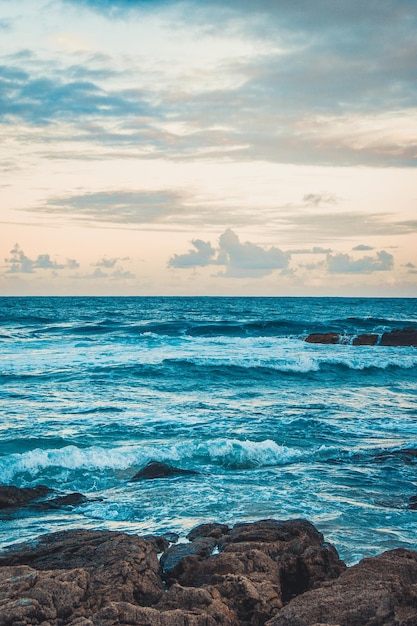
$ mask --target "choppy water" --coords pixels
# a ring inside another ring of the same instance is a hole
[[[417,447],[417,348],[311,344],[302,341],[309,332],[338,331],[347,335],[417,326],[417,299],[247,298],[0,298],[0,483],[22,486],[46,484],[64,493],[78,491],[102,501],[89,502],[73,510],[3,512],[0,527],[0,545],[64,528],[107,528],[140,533],[175,531],[182,533],[199,522],[214,520],[228,523],[271,517],[283,519],[303,516],[314,522],[348,562],[398,546],[417,548],[417,511],[407,510],[408,498],[417,495],[417,461],[394,453],[400,450]],[[201,475],[132,483],[128,480],[150,459],[167,461],[179,467],[201,471]]]

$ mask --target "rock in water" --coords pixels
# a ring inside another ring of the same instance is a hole
[[[131,482],[135,482],[140,480],[149,479],[163,478],[181,475],[198,475],[199,472],[192,470],[177,468],[162,462],[151,461],[135,475],[131,478]]]
[[[304,340],[309,343],[332,344],[336,344],[340,343],[341,337],[339,333],[333,332],[329,332],[325,333],[312,333],[308,335]]]
[[[378,334],[375,334],[371,333],[369,334],[362,334],[357,336],[353,338],[352,343],[352,345],[358,346],[367,345],[372,345],[370,346],[376,345],[376,344],[378,340]]]
[[[417,330],[412,328],[403,328],[405,329],[394,330],[384,333],[381,338],[381,346],[412,346],[417,347]]]
[[[13,486],[0,485],[0,509],[12,508],[24,505],[28,503],[44,497],[53,490],[43,485],[39,485],[35,487],[20,488]]]

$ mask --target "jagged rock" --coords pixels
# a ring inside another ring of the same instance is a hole
[[[204,524],[190,532],[193,542],[170,546],[164,556],[166,563],[172,560],[167,576],[168,588],[164,587],[153,541],[117,532],[80,530],[55,533],[7,549],[0,553],[0,626],[311,626],[415,626],[417,622],[417,552],[400,549],[363,561],[349,569],[339,560],[336,550],[324,542],[322,534],[306,520],[279,521],[263,520],[255,523],[237,524],[231,529],[224,525]],[[220,552],[210,553],[217,542]]]
[[[54,498],[35,503],[35,508],[43,510],[56,509],[67,507],[73,507],[78,506],[90,501],[86,496],[78,492],[74,492],[63,496],[58,496]]]
[[[340,343],[341,337],[339,333],[335,332],[329,332],[325,333],[312,333],[308,335],[304,340],[309,343],[332,344],[336,344]]]
[[[321,588],[306,592],[294,599],[273,618],[265,626],[309,626],[319,623],[344,626],[412,626],[417,624],[417,552],[403,549],[395,549],[374,558],[363,559],[360,563],[350,568],[337,579],[324,584]]]
[[[40,485],[33,487],[20,488],[13,486],[0,485],[0,509],[12,508],[24,505],[32,501],[34,501],[43,497],[52,491],[51,489],[44,485]]]
[[[224,524],[216,523],[204,523],[206,524],[201,524],[195,527],[188,533],[187,538],[191,541],[202,538],[209,537],[219,539],[224,535],[226,535],[230,530],[228,526]]]
[[[204,588],[213,600],[220,601],[238,618],[237,624],[246,625],[261,625],[272,616],[293,596],[339,575],[346,567],[340,560],[334,548],[324,543],[323,537],[312,524],[304,520],[283,521],[264,520],[248,524],[237,524],[218,540],[220,553],[207,556],[202,553],[186,554],[173,565],[167,577],[169,585],[175,580],[181,587]],[[170,597],[169,593],[161,601],[164,607]],[[201,538],[191,544],[200,543]]]
[[[375,459],[379,461],[384,460],[391,458],[398,458],[407,463],[411,463],[417,460],[417,449],[411,448],[406,448],[398,450],[387,450],[376,455],[375,454]]]
[[[352,345],[359,346],[366,345],[370,345],[372,346],[376,344],[378,340],[378,334],[375,334],[372,333],[368,334],[362,334],[357,336],[353,338],[352,343]]]
[[[398,329],[383,333],[380,344],[382,346],[413,346],[417,347],[417,330],[413,328],[405,328],[403,329]]]
[[[171,545],[164,553],[161,557],[160,562],[161,569],[164,575],[169,578],[173,575],[175,578],[175,570],[184,557],[194,555],[198,557],[207,558],[212,553],[214,548],[216,545],[216,541],[210,537],[205,539],[195,540],[194,542],[188,543],[182,543]]]
[[[28,542],[7,548],[0,554],[0,566],[28,565],[35,570],[43,571],[66,570],[83,570],[89,574],[89,604],[99,608],[109,601],[123,601],[141,604],[145,606],[150,605],[158,600],[163,590],[163,585],[159,575],[159,565],[156,551],[151,544],[136,536],[110,531],[73,530],[75,531],[64,531],[41,536],[35,542]]]
[[[198,475],[199,472],[192,470],[178,468],[161,462],[154,461],[150,461],[147,465],[131,478],[131,482],[135,482],[140,480],[149,479],[164,478],[179,475]]]

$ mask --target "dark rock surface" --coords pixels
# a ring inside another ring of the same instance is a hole
[[[267,626],[310,626],[314,624],[348,626],[413,626],[417,624],[417,552],[401,549],[397,549],[385,553],[377,557],[363,560],[358,564],[350,568],[336,580],[324,584],[321,588],[310,591],[294,599],[273,618],[267,622]]]
[[[340,343],[341,337],[339,333],[335,332],[329,332],[325,333],[312,333],[308,335],[304,340],[309,343],[332,344],[336,344]]]
[[[417,552],[402,549],[391,551],[347,569],[332,546],[325,543],[322,534],[306,520],[279,521],[263,520],[255,523],[237,524],[232,528],[219,524],[202,524],[189,533],[192,542],[168,545],[167,539],[155,537],[142,538],[117,532],[80,530],[55,533],[7,549],[0,553],[0,626],[265,626],[415,626],[417,622]],[[156,552],[163,546],[165,551],[159,564]]]
[[[52,491],[47,486],[41,485],[34,487],[20,488],[13,486],[0,485],[0,509],[13,508],[24,505],[30,502],[43,498]]]
[[[393,330],[389,332],[386,332],[382,335],[380,344],[383,346],[413,346],[417,347],[417,330],[412,328],[405,328],[403,329]]]
[[[147,479],[153,479],[170,477],[180,475],[198,475],[199,472],[192,470],[178,468],[162,462],[154,461],[150,461],[147,465],[131,478],[131,482]]]
[[[362,334],[357,336],[353,338],[352,343],[352,345],[358,346],[367,345],[376,345],[378,341],[379,336],[376,334],[370,333],[372,334]]]

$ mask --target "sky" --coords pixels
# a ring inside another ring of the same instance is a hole
[[[413,0],[200,0],[0,0],[0,295],[124,295],[417,296],[417,3]]]

